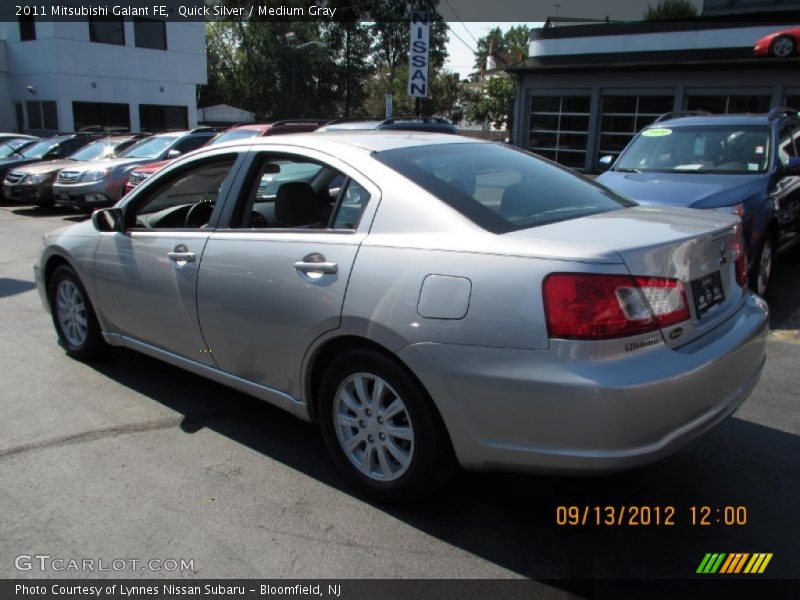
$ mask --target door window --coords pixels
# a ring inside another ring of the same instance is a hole
[[[241,215],[233,221],[243,228],[276,229],[355,229],[369,198],[369,193],[360,185],[333,167],[314,161],[298,157],[266,155],[256,162],[246,196],[242,201]]]
[[[207,227],[213,213],[221,190],[232,175],[235,156],[228,155],[182,171],[170,177],[152,193],[146,196],[125,218],[133,229],[150,229],[183,228],[194,229]]]

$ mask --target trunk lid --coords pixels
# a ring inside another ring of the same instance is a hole
[[[737,308],[743,298],[743,287],[738,284],[736,276],[736,259],[739,219],[735,216],[719,212],[665,207],[638,206],[514,232],[506,235],[546,241],[573,242],[582,246],[594,247],[599,251],[614,251],[620,256],[631,275],[678,279],[683,283],[692,319],[661,329],[664,340],[671,348],[683,345],[714,327]]]

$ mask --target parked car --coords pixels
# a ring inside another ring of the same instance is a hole
[[[661,119],[641,131],[622,153],[610,169],[598,177],[598,182],[643,204],[729,210],[742,218],[749,262],[750,285],[760,296],[767,292],[776,253],[800,241],[800,120],[795,110],[775,109],[767,115],[725,115],[677,116]]]
[[[458,134],[457,130],[452,123],[443,118],[437,117],[397,117],[380,120],[352,118],[339,119],[332,121],[319,128],[318,131],[359,130],[364,129],[383,130],[400,130],[426,132]]]
[[[53,204],[53,195],[52,188],[58,172],[62,169],[71,167],[77,162],[86,162],[113,158],[142,138],[144,134],[131,135],[102,138],[85,146],[65,159],[39,162],[10,171],[6,176],[3,187],[3,191],[6,198],[17,202],[42,206],[49,206]]]
[[[111,208],[95,211],[92,220],[47,234],[34,274],[39,291],[67,354],[84,361],[105,353],[106,344],[131,348],[264,399],[304,419],[319,422],[332,459],[361,490],[385,501],[420,496],[445,481],[454,459],[470,470],[508,468],[582,473],[623,469],[665,457],[732,414],[756,386],[765,358],[767,304],[746,288],[741,230],[736,215],[669,207],[642,207],[559,166],[509,146],[447,135],[358,132],[274,137],[207,147],[172,163]],[[263,177],[296,172],[271,194],[258,195]]]
[[[208,142],[215,134],[217,130],[210,128],[199,128],[193,130],[165,132],[145,139],[131,146],[116,159],[89,162],[62,169],[57,175],[53,190],[55,204],[80,208],[94,208],[113,205],[122,197],[125,184],[133,168],[142,165],[174,158],[198,148]]]
[[[75,134],[52,137],[38,141],[0,160],[0,180],[4,180],[11,170],[22,166],[41,161],[65,158],[95,139],[91,135]]]
[[[21,152],[26,148],[34,144],[35,142],[40,141],[40,138],[33,138],[25,137],[23,138],[6,138],[0,141],[0,161],[8,158],[12,158],[15,156],[21,156]]]
[[[217,134],[207,145],[211,145],[249,138],[272,135],[308,132],[313,131],[327,121],[314,119],[296,119],[279,121],[263,124],[249,124],[231,127]],[[125,195],[143,181],[170,163],[172,159],[135,168],[131,173],[125,185]]]
[[[761,57],[769,56],[779,58],[786,58],[797,56],[800,45],[800,28],[795,27],[782,30],[775,32],[763,37],[757,41],[753,48],[754,56]]]

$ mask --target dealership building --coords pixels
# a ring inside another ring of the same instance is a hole
[[[31,18],[0,22],[0,132],[13,130],[38,132],[73,131],[92,126],[116,127],[139,131],[154,131],[195,126],[197,122],[197,86],[207,82],[204,23],[200,22],[166,22],[161,20],[119,17],[94,20],[56,22],[35,20]]]
[[[800,107],[800,58],[754,57],[753,46],[763,36],[785,28],[800,27],[800,13],[731,14],[721,9],[715,13],[707,0],[702,16],[682,21],[569,24],[569,20],[550,19],[544,28],[530,30],[529,57],[525,64],[510,69],[519,79],[514,112],[513,143],[578,170],[597,171],[599,157],[619,154],[636,132],[668,111],[703,110],[715,113],[764,113],[774,106]],[[749,10],[758,10],[758,1],[747,2]]]

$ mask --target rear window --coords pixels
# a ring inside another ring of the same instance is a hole
[[[373,155],[376,159],[401,174],[461,213],[481,227],[493,233],[503,233],[610,211],[635,205],[635,203],[578,176],[568,170],[523,151],[500,144],[460,143],[410,147],[380,152]]]

